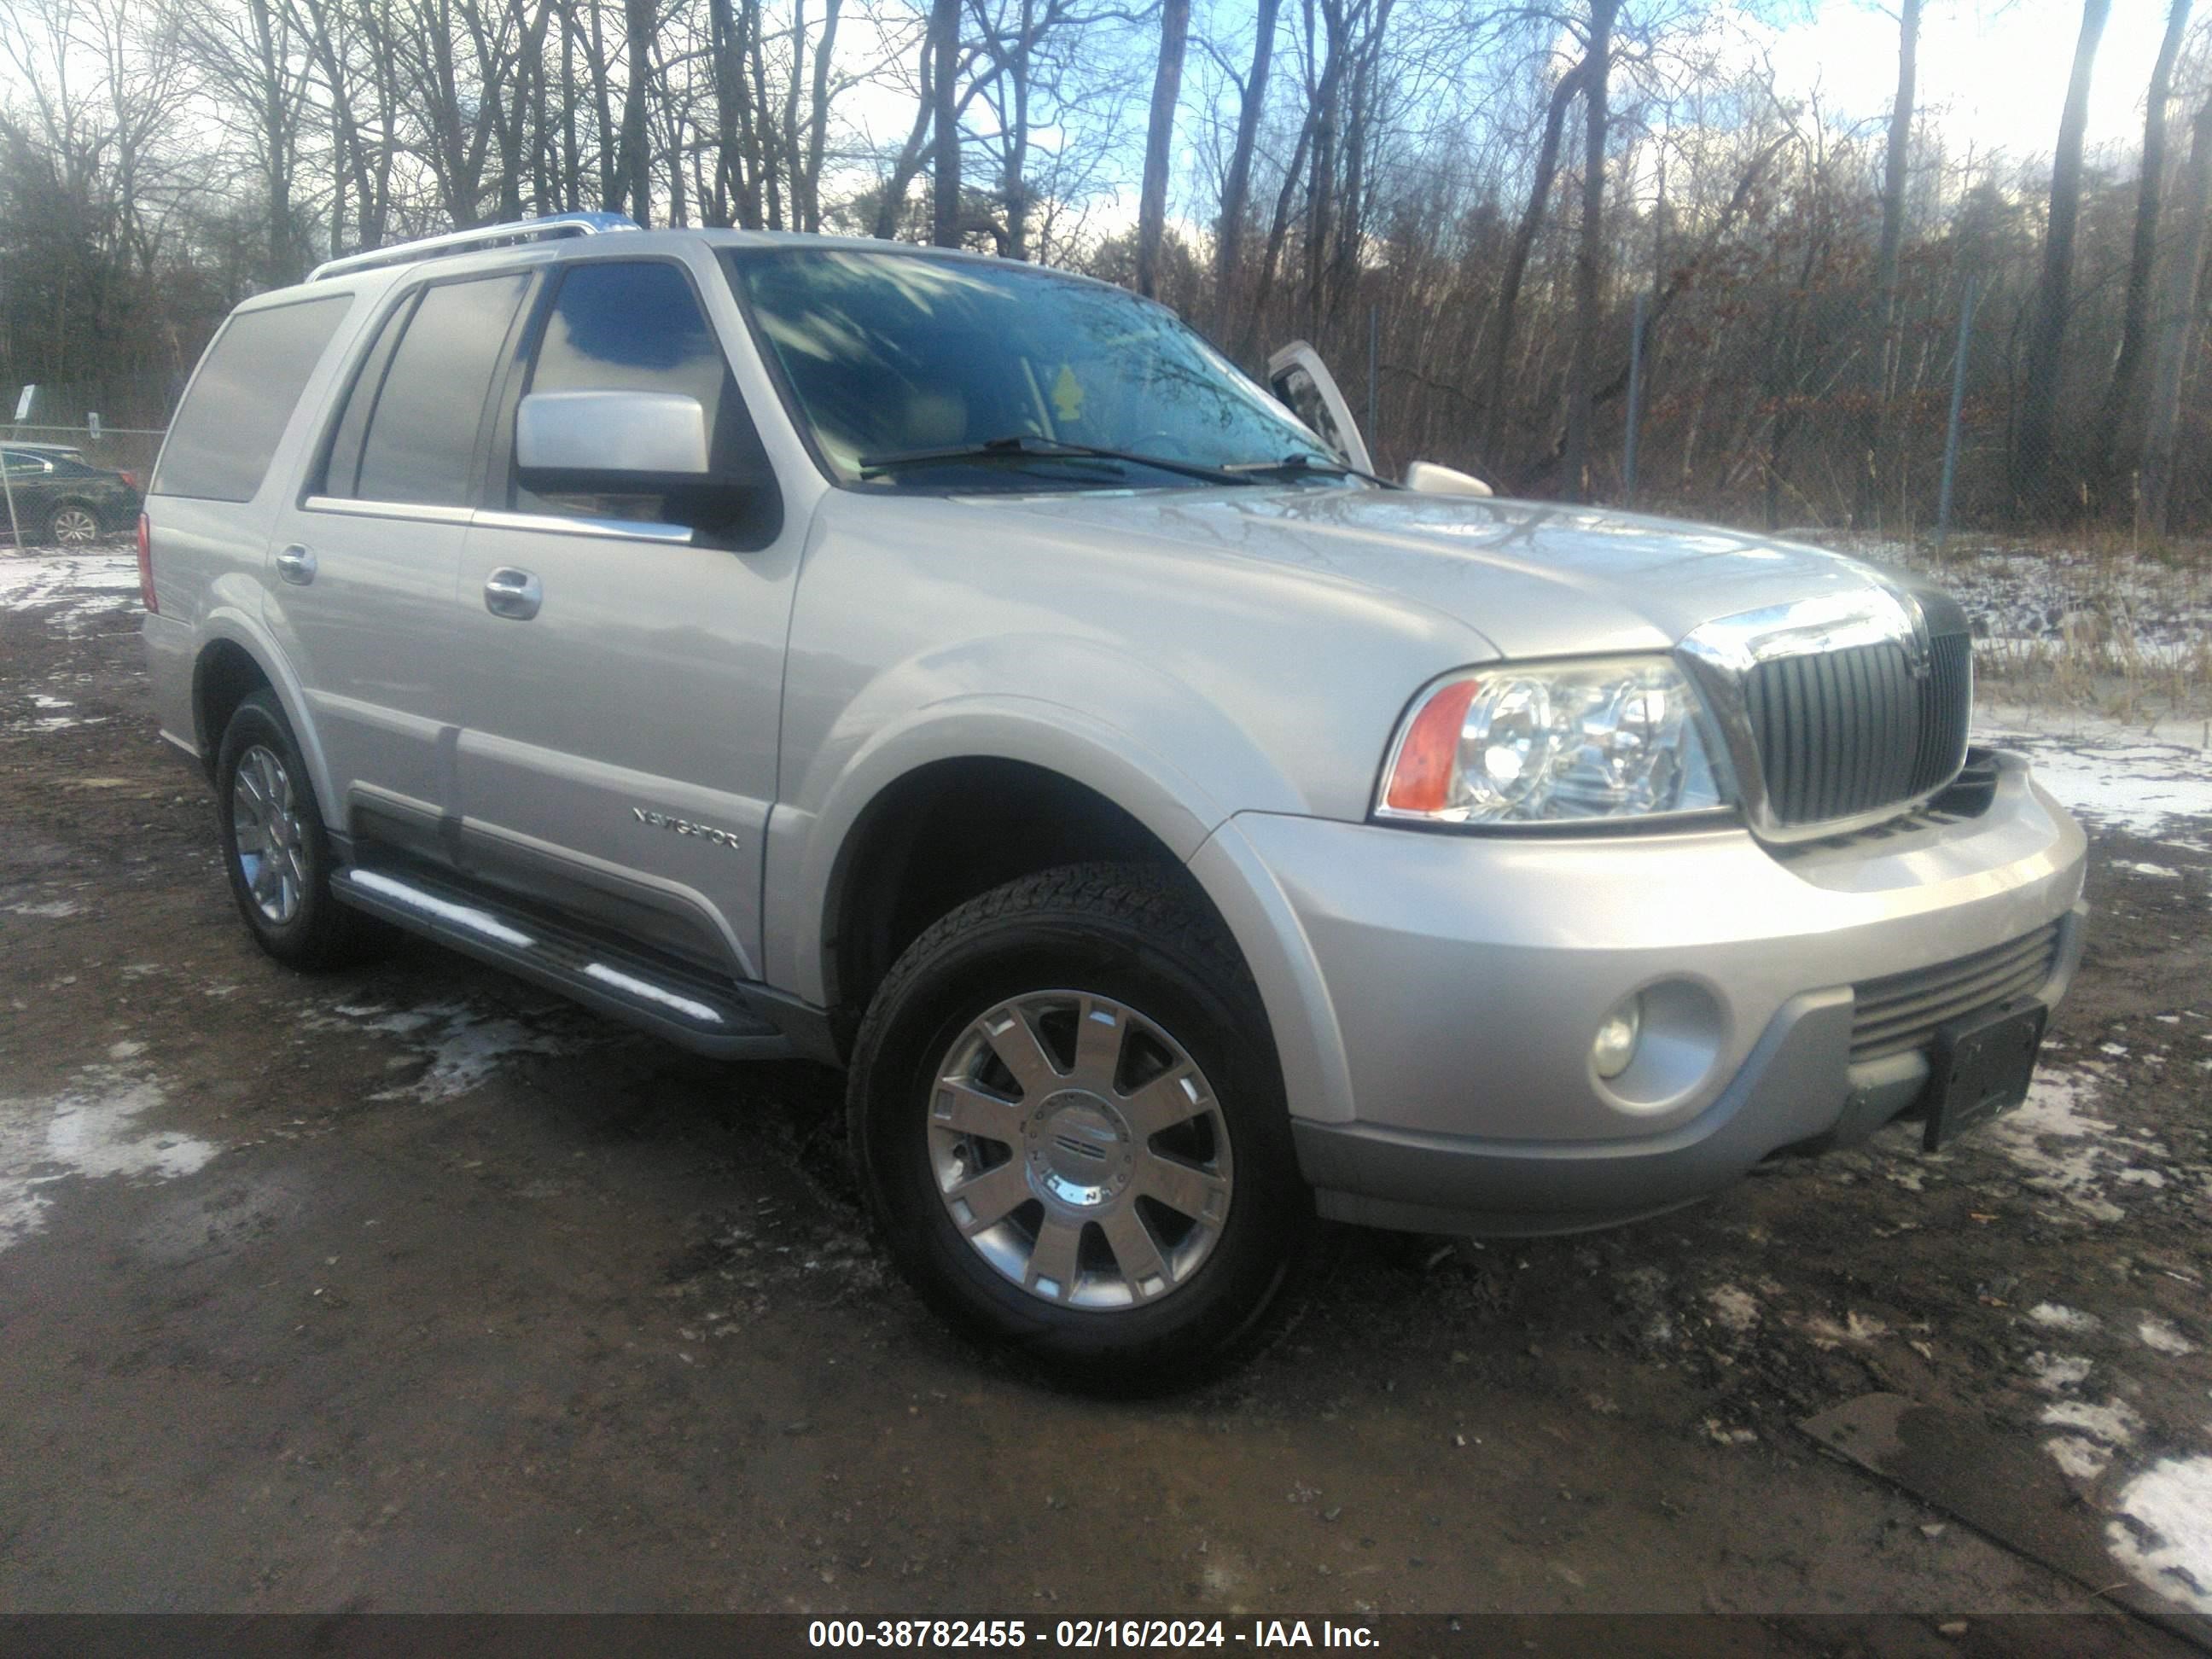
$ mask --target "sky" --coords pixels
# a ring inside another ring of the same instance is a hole
[[[2081,19],[2082,0],[1923,0],[1916,102],[1923,130],[1933,125],[1953,155],[2002,151],[2018,161],[2051,153]],[[1899,27],[1893,9],[1869,0],[1735,0],[1735,27],[1765,49],[1785,97],[1818,100],[1831,118],[1883,122],[1894,96]],[[2143,94],[2160,40],[2168,0],[2112,0],[2093,77],[2087,143],[2129,154],[2140,144]],[[911,98],[885,86],[865,89],[849,106],[877,136],[895,143],[912,119]],[[1249,52],[1250,0],[1218,0],[1193,20],[1194,27],[1211,27],[1236,58]],[[1095,204],[1087,219],[1091,229],[1110,232],[1134,224],[1137,195],[1133,176],[1118,194]],[[1179,179],[1170,216],[1181,228],[1197,230],[1183,216],[1194,209],[1202,221],[1212,207],[1181,200],[1188,177]],[[1190,104],[1198,79],[1187,73],[1182,121],[1187,142],[1199,118]],[[969,128],[979,133],[989,125],[988,112],[979,105],[970,108]],[[1789,15],[1784,24],[1759,19]]]
[[[1923,119],[1937,122],[1952,148],[2002,149],[2021,159],[2052,149],[2081,23],[2081,0],[1925,0],[1918,62],[1918,102]],[[1819,88],[1823,102],[1847,113],[1885,114],[1895,93],[1898,26],[1893,14],[1856,0],[1825,0],[1809,21],[1768,33],[1785,90],[1806,94]],[[2093,79],[2087,140],[2090,148],[2140,143],[2142,96],[2157,53],[2167,9],[2161,0],[2112,0]]]

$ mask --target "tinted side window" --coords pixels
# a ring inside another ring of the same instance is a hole
[[[370,416],[354,494],[365,500],[465,506],[483,406],[527,277],[514,275],[441,284],[426,289],[397,345]]]
[[[386,316],[351,385],[315,492],[329,495],[349,497],[356,495],[363,441],[396,344],[418,296],[410,296]]]
[[[580,263],[566,271],[549,310],[527,389],[529,392],[617,390],[681,393],[698,399],[705,412],[710,439],[709,467],[717,473],[766,469],[765,457],[720,348],[682,270],[672,264],[652,260]],[[524,510],[647,521],[691,518],[660,495],[538,495],[517,486],[516,502]]]
[[[307,379],[351,303],[349,294],[234,315],[212,343],[170,430],[152,486],[153,493],[237,501],[249,500],[257,492]]]

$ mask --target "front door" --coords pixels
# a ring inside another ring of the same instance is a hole
[[[1365,473],[1374,471],[1370,454],[1345,397],[1316,349],[1304,341],[1293,341],[1271,356],[1267,365],[1269,383],[1278,398],[1348,465]]]
[[[557,268],[503,395],[485,504],[467,538],[455,609],[456,678],[467,720],[459,744],[460,840],[465,866],[481,878],[738,978],[757,978],[762,842],[775,791],[783,653],[800,535],[782,526],[772,491],[736,522],[699,526],[695,511],[664,496],[535,496],[513,480],[513,408],[526,392],[629,391],[681,392],[705,407],[717,471],[744,465],[765,473],[767,462],[686,264],[676,258],[582,259]]]

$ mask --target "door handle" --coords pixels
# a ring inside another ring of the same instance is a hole
[[[525,620],[533,617],[538,611],[543,598],[541,581],[535,574],[515,568],[503,567],[494,569],[486,579],[483,589],[485,607],[494,615],[512,619]]]
[[[304,586],[312,583],[318,569],[315,555],[304,545],[294,544],[287,547],[276,556],[275,565],[281,578],[292,584]]]

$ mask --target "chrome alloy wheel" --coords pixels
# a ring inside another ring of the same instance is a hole
[[[233,836],[239,866],[258,911],[270,922],[279,927],[288,924],[298,912],[307,890],[305,830],[293,782],[280,757],[266,746],[256,743],[240,757],[232,787]]]
[[[1202,1073],[1173,1036],[1135,1011],[1104,997],[1077,991],[1039,991],[994,1006],[964,1028],[936,1071],[927,1124],[932,1165],[941,1199],[960,1234],[998,1273],[1046,1303],[1083,1309],[1124,1309],[1150,1303],[1188,1283],[1219,1241],[1233,1196],[1231,1152],[1225,1120]]]
[[[66,546],[83,546],[99,540],[100,529],[96,518],[89,510],[76,507],[67,507],[57,512],[52,521],[52,532],[55,544]]]

